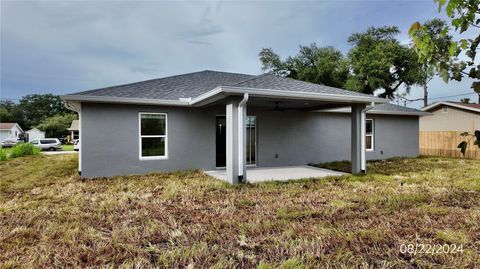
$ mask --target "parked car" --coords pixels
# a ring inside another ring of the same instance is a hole
[[[43,150],[54,151],[62,149],[62,146],[60,141],[56,138],[44,138],[46,139],[32,140],[30,143],[39,148]]]
[[[22,142],[18,140],[20,139],[14,138],[6,138],[5,140],[0,143],[1,147],[6,148],[15,146],[18,142]]]
[[[74,151],[79,151],[80,149],[80,140],[78,139],[76,140],[74,140]]]

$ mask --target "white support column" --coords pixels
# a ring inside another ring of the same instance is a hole
[[[238,101],[230,101],[226,106],[226,178],[227,182],[233,184],[237,184],[239,181],[239,139],[238,134],[239,106]]]
[[[365,113],[366,105],[360,104],[352,105],[351,122],[351,156],[352,170],[352,174],[357,174],[365,171],[366,164],[365,151]]]

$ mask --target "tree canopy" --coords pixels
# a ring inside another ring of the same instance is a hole
[[[314,43],[308,46],[300,46],[299,54],[287,58],[286,60],[282,61],[279,55],[273,52],[272,48],[265,48],[258,54],[262,63],[262,70],[271,73],[278,75],[315,83],[320,83],[328,86],[337,87],[343,87],[348,75],[348,64],[343,54],[338,50],[332,47],[319,47]]]
[[[69,128],[73,120],[77,119],[77,115],[75,114],[59,114],[52,116],[45,119],[37,126],[40,130],[45,132],[47,138],[48,137],[61,137],[68,134],[67,128]]]
[[[0,120],[3,122],[16,122],[23,128],[26,130],[38,125],[41,122],[47,118],[58,114],[60,115],[73,114],[73,112],[65,108],[59,96],[51,94],[33,94],[22,97],[18,104],[11,101],[0,101]]]
[[[263,48],[259,55],[263,71],[278,75],[340,88],[371,94],[378,90],[382,91],[379,96],[392,98],[395,92],[403,85],[408,89],[411,85],[420,84],[424,79],[422,70],[419,66],[417,56],[412,48],[402,44],[396,39],[399,32],[398,28],[394,26],[371,27],[366,31],[352,34],[348,40],[352,46],[346,58],[339,50],[332,47],[319,47],[314,43],[308,46],[301,46],[297,55],[288,57],[284,60],[270,48]]]
[[[434,67],[439,74],[445,81],[454,80],[460,81],[465,77],[469,77],[475,80],[472,84],[472,88],[478,93],[480,93],[480,65],[475,59],[480,41],[480,17],[480,0],[435,0],[439,5],[439,12],[444,10],[450,19],[450,23],[454,30],[461,38],[457,40],[448,39],[448,49],[438,45],[438,39],[447,37],[452,29],[449,25],[440,25],[433,33],[428,24],[422,24],[418,22],[413,23],[408,33],[412,37],[420,62]],[[473,38],[466,37],[468,29],[475,29]],[[464,55],[468,60],[460,60],[459,57]]]
[[[349,37],[348,42],[353,46],[348,55],[351,71],[351,75],[346,84],[347,89],[358,91],[369,94],[373,94],[376,90],[384,90],[379,96],[384,97],[392,98],[394,94],[402,85],[408,89],[410,86],[421,83],[423,79],[421,70],[418,64],[418,60],[414,50],[405,45],[400,44],[396,37],[400,32],[396,26],[385,26],[380,28],[370,27],[367,31],[353,34]]]

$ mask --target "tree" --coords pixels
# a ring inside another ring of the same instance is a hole
[[[400,33],[396,26],[385,26],[380,28],[371,27],[365,32],[355,33],[350,36],[348,42],[354,47],[348,52],[348,57],[352,74],[347,81],[346,85],[347,89],[362,92],[368,94],[372,94],[377,90],[384,90],[379,96],[382,97],[393,98],[395,92],[403,85],[408,91],[412,85],[421,85],[425,80],[425,74],[423,69],[418,64],[418,58],[413,49],[400,43],[395,37]]]
[[[343,87],[348,76],[349,70],[348,63],[341,52],[332,47],[319,47],[314,43],[308,46],[301,46],[298,54],[292,57],[288,57],[285,61],[281,60],[280,56],[273,52],[272,48],[264,48],[259,54],[260,60],[262,64],[262,71],[282,76],[325,85],[335,87]]]
[[[452,40],[452,36],[448,34],[443,34],[442,31],[446,25],[445,21],[438,19],[434,19],[428,21],[424,23],[424,31],[418,32],[417,34],[419,38],[423,38],[426,35],[428,35],[434,45],[440,53],[442,55],[448,55],[448,51]],[[424,96],[423,100],[424,102],[424,106],[428,106],[428,84],[435,75],[436,75],[435,66],[427,62],[418,61],[422,68],[423,76],[421,86],[423,86],[424,92]]]
[[[55,137],[59,138],[68,134],[67,128],[69,128],[73,120],[77,119],[77,114],[66,114],[64,115],[58,114],[51,117],[44,119],[37,127],[42,131],[44,131],[47,137]]]
[[[469,104],[470,102],[470,98],[464,98],[460,100],[462,103]]]
[[[25,117],[23,111],[19,108],[17,104],[11,101],[7,100],[4,100],[0,101],[0,122],[14,122],[19,124],[22,128],[26,128],[25,121]]]
[[[67,114],[72,114],[72,112],[65,108],[59,96],[51,94],[33,94],[24,96],[20,101],[18,107],[23,113],[23,122],[25,128],[28,129],[39,124],[47,118],[58,114],[62,115]]]
[[[433,0],[439,4],[439,13],[444,9],[451,21],[451,25],[460,37],[464,37],[456,41],[451,40],[447,52],[442,48],[437,46],[435,36],[439,36],[435,33],[430,33],[427,26],[423,25],[418,22],[413,23],[408,33],[412,38],[414,42],[415,48],[421,62],[425,64],[434,66],[436,70],[445,81],[454,80],[461,81],[463,77],[469,77],[475,80],[472,84],[472,88],[478,93],[480,93],[480,67],[479,63],[475,61],[478,46],[480,42],[480,35],[478,29],[480,26],[480,0]],[[446,37],[451,29],[448,25],[444,25],[440,32],[440,36]],[[472,38],[465,38],[467,30],[472,28],[476,30],[476,37]],[[464,54],[468,60],[464,61],[458,58]]]

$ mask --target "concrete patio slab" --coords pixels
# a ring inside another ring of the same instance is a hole
[[[320,178],[330,176],[337,176],[346,175],[347,173],[309,166],[285,166],[281,167],[251,167],[247,168],[247,181],[251,183],[255,183],[267,181],[280,181],[295,180],[309,178]],[[217,170],[205,171],[205,173],[211,176],[221,180],[225,181],[226,177],[226,169],[219,169]]]

